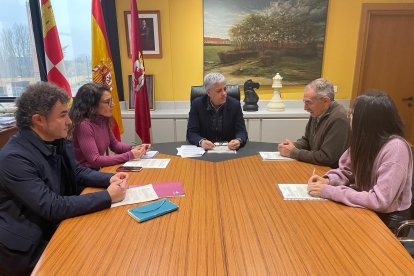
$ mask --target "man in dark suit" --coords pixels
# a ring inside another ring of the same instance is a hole
[[[187,129],[187,140],[192,144],[203,147],[206,151],[215,147],[215,142],[227,142],[230,150],[236,150],[243,146],[247,141],[248,137],[240,104],[237,100],[231,97],[227,97],[226,88],[226,81],[223,75],[219,73],[208,73],[204,79],[204,87],[207,94],[193,100],[189,114],[189,119]]]
[[[120,201],[125,197],[128,175],[124,173],[111,174],[98,172],[81,166],[75,160],[70,142],[65,140],[71,121],[68,116],[68,97],[65,91],[50,83],[38,83],[28,87],[17,102],[16,123],[19,130],[17,134],[13,136],[0,152],[0,275],[27,275],[31,272],[49,240],[60,222],[65,219],[109,208],[112,202]],[[99,192],[79,195],[82,188],[86,185],[108,189]]]

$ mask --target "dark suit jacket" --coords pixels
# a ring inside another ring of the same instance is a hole
[[[0,152],[0,256],[7,256],[7,250],[13,250],[20,253],[22,258],[27,252],[33,252],[33,248],[45,244],[50,238],[59,222],[68,218],[108,208],[112,204],[107,190],[99,192],[82,195],[63,196],[61,184],[61,168],[57,160],[64,157],[69,163],[70,178],[80,185],[84,186],[107,187],[112,174],[102,173],[79,166],[73,155],[73,150],[69,141],[61,140],[61,154],[57,154],[30,129],[23,129],[13,136]],[[0,260],[0,272],[4,266],[12,267],[13,263],[4,264],[5,260]],[[15,261],[19,263],[18,257],[14,257]]]
[[[248,137],[242,112],[240,102],[231,97],[227,97],[227,100],[223,107],[223,120],[222,133],[216,133],[216,130],[212,128],[211,119],[210,121],[211,113],[207,108],[208,106],[209,97],[206,95],[197,98],[192,101],[187,129],[187,139],[190,143],[198,146],[199,141],[204,138],[214,142],[220,142],[229,141],[233,139],[240,138],[242,147],[247,141]],[[222,137],[223,141],[216,141],[216,137]]]

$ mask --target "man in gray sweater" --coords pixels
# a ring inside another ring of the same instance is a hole
[[[344,107],[334,101],[334,92],[333,85],[325,79],[319,78],[305,86],[303,102],[304,102],[304,108],[311,115],[307,124],[304,136],[295,142],[289,140],[285,140],[278,145],[278,149],[281,155],[305,162],[337,168],[339,159],[343,153],[348,147],[348,139],[350,132],[350,125],[347,118],[347,113]]]

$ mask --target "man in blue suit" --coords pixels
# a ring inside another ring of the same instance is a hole
[[[28,87],[17,102],[16,123],[19,130],[17,134],[13,136],[0,152],[0,275],[29,275],[61,220],[109,208],[111,203],[123,200],[128,186],[127,181],[128,175],[124,173],[111,174],[98,172],[87,168],[81,167],[75,160],[70,142],[66,138],[71,121],[68,115],[68,97],[65,91],[50,83],[38,83]],[[107,189],[100,192],[78,195],[82,188],[87,185]]]
[[[207,94],[193,100],[189,114],[189,119],[187,129],[187,140],[192,144],[202,147],[207,150],[214,148],[216,142],[227,142],[230,150],[236,150],[243,146],[247,141],[248,137],[240,104],[237,100],[231,97],[227,97],[226,88],[226,81],[223,75],[219,73],[208,73],[204,79],[204,87]]]

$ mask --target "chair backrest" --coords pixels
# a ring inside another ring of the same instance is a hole
[[[412,189],[412,199],[410,208],[410,212],[411,214],[410,219],[414,219],[414,165],[413,167],[412,184],[411,191]],[[413,159],[412,159],[414,163],[414,148],[410,149],[412,150],[412,155]]]
[[[240,90],[238,85],[236,84],[228,84],[227,86],[226,84],[227,94],[227,95],[232,97],[239,101],[240,101]],[[205,95],[206,93],[204,89],[204,86],[192,86],[191,89],[191,93],[190,98],[191,102],[196,98],[200,96]]]

